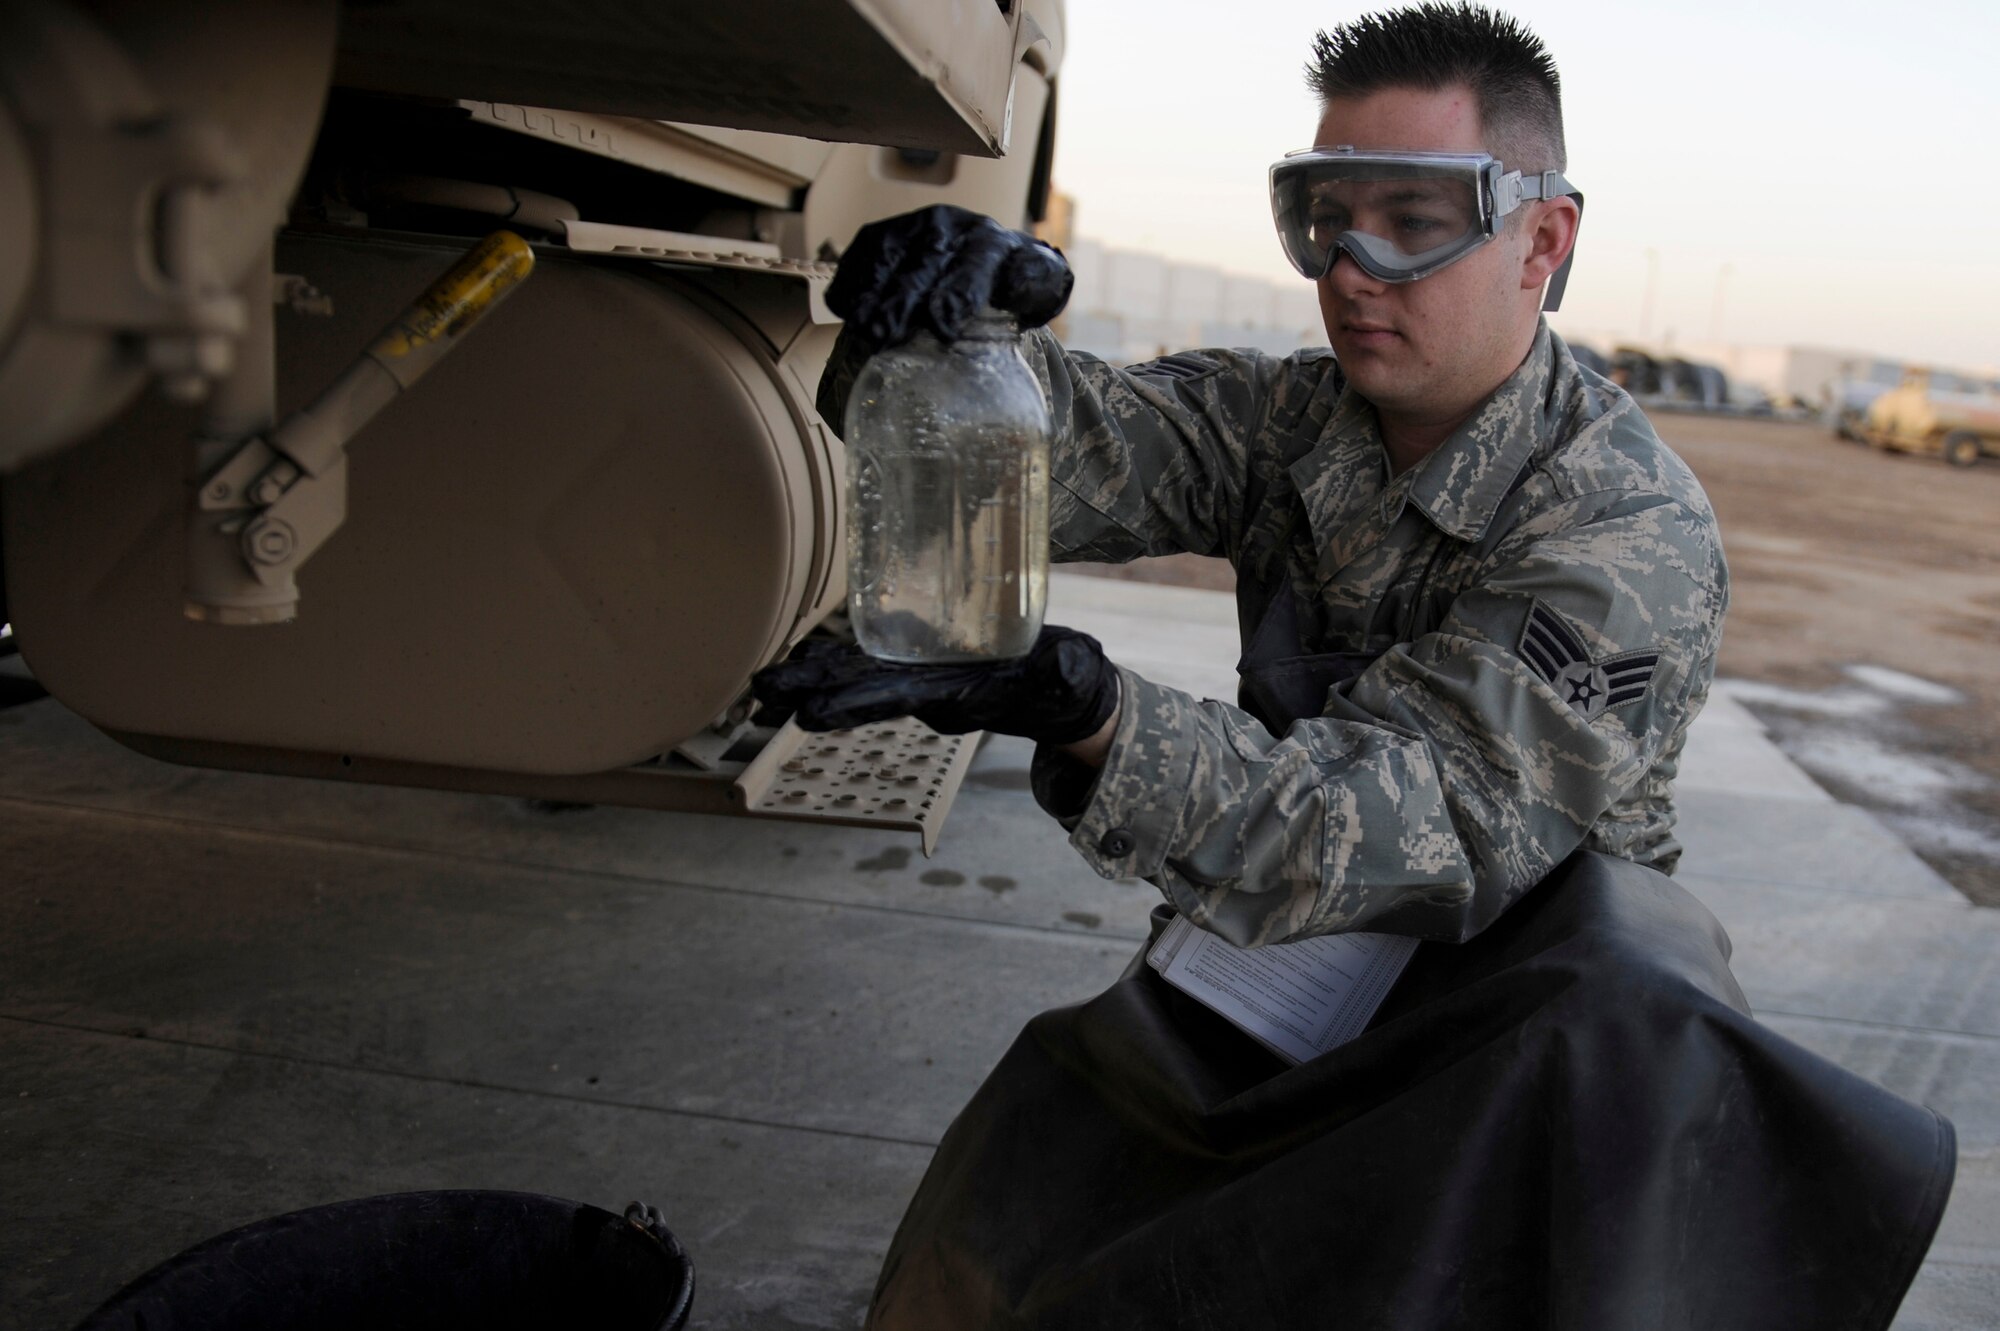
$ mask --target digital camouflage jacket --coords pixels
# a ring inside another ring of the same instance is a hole
[[[1275,736],[1246,711],[1121,673],[1122,712],[1103,772],[1091,775],[1053,749],[1036,754],[1035,791],[1099,874],[1148,878],[1191,921],[1244,946],[1362,929],[1458,940],[1474,935],[1580,845],[1670,871],[1678,857],[1672,785],[1688,727],[1708,695],[1727,597],[1727,575],[1712,510],[1700,486],[1623,391],[1580,367],[1544,323],[1524,364],[1461,429],[1417,466],[1392,479],[1372,406],[1348,389],[1330,350],[1307,350],[1282,359],[1245,351],[1197,350],[1120,370],[1038,334],[1024,345],[1053,407],[1051,535],[1057,559],[1117,562],[1180,551],[1227,557],[1238,571],[1238,614],[1246,643],[1277,593],[1296,593],[1302,651],[1380,654],[1372,665],[1327,695],[1323,712]]]

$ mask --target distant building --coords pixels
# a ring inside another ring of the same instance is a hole
[[[1078,236],[1065,250],[1077,281],[1059,333],[1066,346],[1121,364],[1150,359],[1171,351],[1208,346],[1253,348],[1281,356],[1303,347],[1326,345],[1314,287],[1302,281],[1282,283],[1228,273],[1219,267],[1175,262],[1159,255],[1110,247]]]

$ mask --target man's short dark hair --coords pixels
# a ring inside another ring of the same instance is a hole
[[[1558,75],[1555,63],[1539,39],[1521,21],[1483,6],[1463,3],[1429,3],[1363,16],[1318,34],[1306,72],[1308,85],[1323,103],[1340,98],[1358,98],[1388,88],[1415,88],[1431,91],[1462,85],[1472,88],[1480,110],[1482,130],[1490,149],[1510,167],[1528,170],[1567,169]]]

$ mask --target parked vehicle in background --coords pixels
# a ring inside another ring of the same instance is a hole
[[[1729,380],[1726,389],[1726,406],[1730,411],[1746,415],[1767,416],[1775,415],[1781,407],[1763,387],[1738,380]]]
[[[1837,437],[1862,442],[1866,412],[1874,402],[1901,382],[1906,371],[1902,365],[1891,360],[1849,361],[1841,367],[1841,374],[1827,389],[1822,405],[1822,420]]]
[[[1868,406],[1862,433],[1868,442],[1886,450],[1939,455],[1954,466],[1970,466],[1986,455],[2000,456],[2000,382],[1980,380],[1940,371],[1913,369],[1906,374],[1901,385],[1880,395]]]
[[[1654,355],[1634,346],[1617,346],[1610,355],[1607,376],[1647,406],[1699,410],[1720,410],[1731,406],[1731,383],[1720,367],[1679,357]]]

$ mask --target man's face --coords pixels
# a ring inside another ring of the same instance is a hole
[[[1518,366],[1532,334],[1535,303],[1522,287],[1525,227],[1516,225],[1449,267],[1414,282],[1391,284],[1370,277],[1345,253],[1316,286],[1328,338],[1349,381],[1383,413],[1422,419],[1450,418],[1476,406]],[[1492,152],[1483,139],[1477,100],[1468,87],[1433,91],[1393,88],[1328,104],[1316,130],[1315,147],[1349,145],[1362,150]],[[1420,201],[1390,199],[1394,186],[1377,184],[1356,187],[1354,198],[1327,202],[1333,212],[1350,206],[1358,223],[1371,211],[1397,203],[1402,214],[1418,213],[1429,226],[1459,225],[1455,210],[1477,209],[1470,201],[1442,197]],[[1413,236],[1398,245],[1409,250],[1426,248],[1424,237]]]

